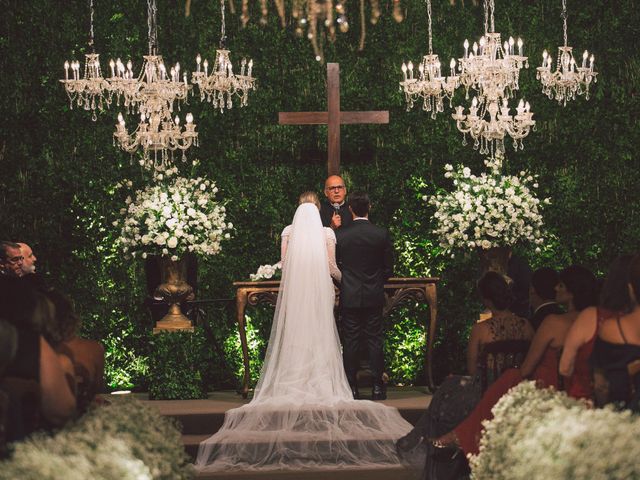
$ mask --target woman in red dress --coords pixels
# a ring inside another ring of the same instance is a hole
[[[583,310],[578,317],[567,334],[559,366],[559,372],[565,379],[565,387],[567,394],[575,398],[593,399],[592,375],[589,360],[591,356],[599,325],[608,318],[614,318],[621,314],[629,313],[633,309],[634,303],[629,294],[629,265],[634,256],[626,255],[617,258],[611,265],[607,276],[602,288],[598,307],[590,307]]]
[[[534,380],[542,387],[559,387],[558,363],[559,355],[570,327],[576,319],[580,311],[595,303],[596,281],[594,275],[585,268],[578,266],[569,266],[560,273],[560,282],[556,288],[556,301],[566,306],[567,312],[559,315],[550,315],[546,317],[535,334],[530,348],[521,368],[508,370],[486,390],[480,402],[468,417],[452,431],[434,441],[434,445],[442,447],[458,445],[466,454],[477,454],[482,430],[482,421],[493,418],[491,411],[499,399],[511,388],[527,378]]]

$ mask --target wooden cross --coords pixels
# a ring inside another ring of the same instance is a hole
[[[279,124],[290,125],[328,124],[328,175],[339,175],[340,161],[340,124],[389,124],[389,111],[340,111],[339,70],[339,63],[327,63],[327,95],[328,111],[320,112],[279,112]]]

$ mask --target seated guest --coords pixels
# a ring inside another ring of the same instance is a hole
[[[534,333],[527,320],[517,316],[509,310],[513,297],[510,287],[502,275],[489,270],[478,283],[478,290],[484,305],[491,313],[491,318],[475,324],[472,328],[467,350],[467,369],[470,376],[449,376],[435,393],[427,409],[411,432],[396,442],[399,451],[409,451],[419,444],[422,439],[443,434],[451,429],[467,415],[479,400],[481,395],[480,377],[482,365],[478,365],[478,360],[485,346],[493,342],[509,340],[530,340]],[[426,468],[430,468],[428,461]]]
[[[36,271],[36,264],[37,259],[32,250],[30,246],[25,243],[18,242],[23,260],[21,268],[22,272],[22,275],[34,274]]]
[[[524,258],[514,254],[510,249],[507,267],[507,275],[513,282],[511,286],[514,297],[510,310],[522,318],[528,318],[530,314],[529,295],[529,289],[532,275],[530,267]]]
[[[544,319],[551,314],[561,314],[563,312],[560,306],[555,300],[556,293],[555,288],[559,281],[558,273],[553,269],[548,267],[544,267],[537,270],[533,273],[529,290],[529,301],[533,311],[529,321],[534,330],[537,330]]]
[[[13,277],[18,277],[22,276],[22,267],[24,258],[23,258],[19,244],[7,241],[0,241],[0,275],[3,275]]]
[[[41,295],[19,279],[0,277],[0,315],[13,325],[17,333],[17,347],[15,356],[4,372],[4,379],[13,378],[36,382],[40,388],[40,404],[39,409],[42,416],[49,425],[61,426],[75,414],[76,401],[71,388],[67,382],[64,367],[59,358],[46,340],[36,330],[35,326],[47,323],[46,317],[50,314],[49,302]],[[9,441],[20,439],[32,432],[21,430],[19,424],[16,429],[9,429],[7,436]],[[21,404],[13,404],[12,409],[14,413],[21,408]],[[11,415],[10,418],[16,419],[19,415]]]
[[[526,378],[536,380],[541,387],[559,387],[558,367],[559,354],[569,329],[581,311],[595,303],[596,278],[589,270],[579,266],[571,266],[560,272],[560,281],[556,287],[556,301],[566,306],[566,313],[547,316],[533,337],[530,349],[521,368],[508,370],[495,382],[487,390],[478,404],[468,417],[452,431],[437,439],[433,444],[439,447],[457,445],[467,454],[477,454],[483,421],[493,418],[491,410],[500,398],[511,388]]]
[[[584,309],[573,324],[567,335],[559,365],[559,373],[565,377],[565,387],[568,394],[575,398],[593,399],[593,390],[591,382],[592,370],[589,362],[593,349],[598,327],[605,319],[630,312],[633,308],[634,304],[629,293],[629,265],[634,256],[626,255],[617,258],[611,265],[600,294],[598,306]]]
[[[76,397],[79,411],[84,412],[94,398],[97,393],[103,390],[104,376],[104,348],[98,341],[77,337],[77,332],[81,322],[74,310],[72,304],[68,298],[56,290],[50,290],[44,294],[52,303],[55,308],[55,314],[50,318],[51,322],[44,326],[44,336],[58,353],[70,359],[75,373],[76,391]]]
[[[628,364],[640,358],[640,307],[637,302],[640,297],[640,256],[636,256],[631,262],[629,269],[629,280],[628,289],[633,305],[632,311],[625,313],[616,312],[600,322],[597,327],[597,335],[593,348],[592,360],[594,371],[596,404],[612,403],[623,408],[630,408],[636,411],[640,411],[640,405],[638,395],[640,391],[640,375],[630,378],[627,369]]]
[[[14,359],[17,349],[17,332],[14,326],[5,320],[0,319],[0,378],[2,377],[6,368]]]

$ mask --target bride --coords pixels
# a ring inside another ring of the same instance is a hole
[[[314,192],[305,192],[301,196],[292,224],[283,229],[281,245],[283,272],[267,353],[253,399],[250,403],[227,412],[223,426],[216,434],[201,443],[196,461],[196,469],[207,471],[231,469],[289,469],[361,466],[387,466],[400,464],[393,442],[412,428],[394,408],[370,401],[354,400],[344,371],[339,340],[334,318],[335,291],[331,277],[339,281],[341,276],[335,261],[335,233],[321,224],[318,198]]]

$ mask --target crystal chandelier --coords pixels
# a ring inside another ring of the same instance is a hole
[[[581,66],[577,66],[572,53],[572,47],[568,47],[567,34],[567,15],[566,0],[562,0],[562,12],[564,39],[564,45],[558,48],[558,56],[556,62],[556,69],[552,73],[552,58],[544,49],[542,66],[537,68],[537,79],[541,81],[543,93],[551,99],[557,100],[559,104],[566,106],[567,101],[575,99],[577,95],[584,95],[585,99],[589,100],[589,86],[597,81],[597,74],[594,70],[594,56],[589,54],[586,49],[583,54]]]
[[[199,53],[196,58],[197,71],[192,74],[192,82],[199,87],[201,100],[210,102],[223,113],[225,108],[230,109],[233,105],[232,99],[235,94],[239,97],[240,107],[247,106],[249,92],[255,88],[255,80],[252,76],[253,61],[243,58],[240,67],[240,74],[234,74],[233,66],[229,57],[230,51],[225,48],[226,39],[225,26],[225,2],[221,0],[222,23],[221,30],[220,48],[216,50],[216,57],[210,72],[207,59],[202,62],[202,58]]]
[[[501,34],[495,31],[494,13],[495,7],[495,0],[485,0],[484,5],[485,33],[478,42],[474,42],[469,52],[469,40],[464,40],[464,57],[459,59],[460,67],[460,82],[465,87],[467,100],[469,96],[469,89],[476,90],[480,103],[486,100],[499,100],[505,97],[512,98],[515,91],[519,90],[519,75],[522,68],[528,68],[528,59],[523,54],[523,41],[519,37],[517,41],[512,37],[501,44]]]
[[[90,32],[89,43],[92,53],[85,54],[85,59],[84,74],[82,79],[80,73],[80,61],[64,61],[65,79],[60,81],[63,85],[70,101],[70,108],[73,109],[74,104],[88,111],[92,111],[92,120],[96,122],[97,116],[96,110],[102,111],[110,105],[111,101],[111,94],[108,83],[102,76],[99,60],[99,54],[95,53],[94,46],[94,30],[93,26],[94,14],[94,9],[93,0],[90,0]]]
[[[460,77],[455,75],[456,62],[452,58],[450,64],[450,76],[446,77],[442,75],[440,62],[437,54],[433,54],[432,41],[432,24],[431,1],[427,0],[428,34],[429,53],[424,56],[418,68],[418,77],[414,78],[414,67],[412,62],[402,64],[403,80],[400,84],[400,91],[404,92],[408,110],[413,108],[415,101],[422,97],[423,101],[422,109],[431,113],[431,118],[436,119],[436,113],[444,111],[443,99],[448,98],[451,107],[451,99],[459,83]]]
[[[520,99],[514,115],[510,114],[508,102],[519,88],[519,74],[521,68],[528,67],[527,58],[523,54],[523,43],[521,39],[515,40],[511,37],[501,45],[500,33],[495,32],[494,18],[495,0],[484,0],[485,33],[478,43],[474,43],[470,53],[468,40],[464,41],[465,55],[460,60],[460,83],[465,86],[467,99],[470,88],[477,92],[467,113],[462,106],[457,106],[452,118],[456,121],[457,128],[463,133],[463,145],[467,145],[466,138],[468,133],[474,141],[473,146],[483,154],[499,152],[504,154],[504,136],[512,137],[515,150],[524,148],[523,140],[536,125],[528,102]]]
[[[480,149],[480,154],[499,153],[504,154],[504,136],[509,135],[513,140],[514,149],[524,149],[522,139],[527,136],[535,125],[529,103],[521,100],[516,109],[515,115],[511,115],[507,98],[503,98],[501,107],[496,99],[480,103],[474,96],[468,114],[464,114],[462,106],[456,107],[456,111],[452,116],[456,122],[457,128],[464,134],[463,145],[466,145],[466,133],[474,139],[474,149]]]
[[[168,72],[161,55],[157,55],[157,26],[156,22],[157,10],[155,0],[147,0],[148,10],[149,54],[145,56],[142,68],[138,76],[134,76],[132,62],[128,61],[126,65],[119,59],[110,61],[111,76],[108,80],[111,90],[115,93],[118,105],[122,102],[127,112],[140,114],[140,121],[134,133],[127,132],[124,116],[119,112],[114,139],[114,143],[131,154],[141,148],[144,154],[140,161],[141,165],[161,172],[166,169],[174,151],[179,150],[183,152],[182,159],[186,159],[184,152],[193,145],[197,145],[197,134],[192,114],[187,114],[185,128],[181,129],[179,116],[172,119],[174,108],[180,109],[180,102],[185,101],[191,88],[187,81],[186,72],[180,79],[180,64],[176,63]]]

